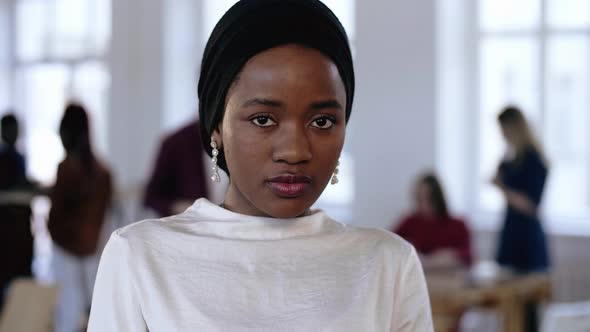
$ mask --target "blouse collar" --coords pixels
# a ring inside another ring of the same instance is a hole
[[[344,225],[331,219],[321,210],[311,210],[309,214],[301,217],[287,219],[267,217],[252,216],[236,213],[214,204],[205,198],[200,198],[184,213],[189,219],[198,221],[191,228],[200,234],[214,237],[247,240],[275,240],[316,235],[338,231],[343,229]]]

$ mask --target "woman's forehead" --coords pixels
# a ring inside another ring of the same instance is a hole
[[[316,95],[327,95],[337,98],[346,98],[345,88],[337,68],[333,62],[319,51],[294,45],[286,45],[270,49],[255,56],[248,61],[240,74],[236,83],[238,90],[245,91],[254,89],[258,93],[265,93],[282,94],[290,92],[312,93]]]

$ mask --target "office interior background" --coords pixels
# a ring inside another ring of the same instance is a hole
[[[341,176],[338,186],[329,186],[316,205],[342,221],[359,226],[391,228],[412,205],[411,187],[417,175],[426,170],[435,170],[442,180],[452,213],[464,217],[473,232],[473,247],[478,259],[494,259],[498,231],[502,224],[503,198],[489,182],[506,149],[495,117],[507,103],[521,106],[545,148],[551,167],[542,205],[542,219],[549,238],[553,261],[554,301],[562,302],[590,300],[590,73],[590,0],[391,0],[323,0],[341,20],[348,33],[354,54],[357,90],[340,168]],[[21,148],[28,160],[27,175],[45,185],[51,185],[64,154],[57,129],[67,100],[81,101],[89,109],[97,155],[106,160],[113,170],[120,213],[119,226],[143,217],[140,201],[161,137],[197,117],[196,87],[202,50],[215,23],[234,0],[0,0],[0,116],[12,109],[22,122]],[[224,186],[211,183],[209,189],[214,200],[221,203]],[[44,214],[49,204],[40,199],[35,213]]]

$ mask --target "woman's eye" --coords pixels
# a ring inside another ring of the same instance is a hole
[[[334,126],[335,125],[335,121],[332,119],[328,117],[322,117],[317,119],[316,119],[312,122],[312,126],[322,129],[328,129]]]
[[[261,115],[262,116],[257,116],[252,119],[251,122],[258,126],[262,127],[266,127],[271,126],[276,124],[271,118],[267,116]]]

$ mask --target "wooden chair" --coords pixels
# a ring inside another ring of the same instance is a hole
[[[52,332],[58,291],[58,287],[54,285],[40,285],[32,279],[16,279],[9,287],[3,311],[0,316],[0,332]]]

